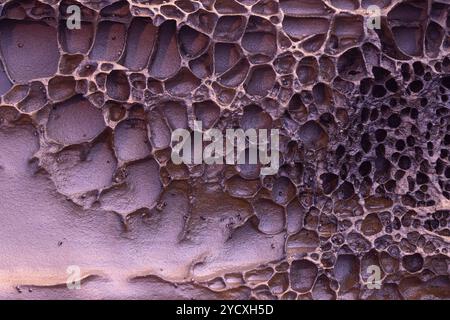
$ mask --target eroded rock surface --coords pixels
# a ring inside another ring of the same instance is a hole
[[[0,220],[0,297],[10,299],[70,298],[273,299],[450,299],[450,13],[450,4],[445,0],[416,1],[386,0],[132,0],[126,1],[18,0],[0,2]],[[258,165],[175,165],[171,160],[170,133],[181,127],[194,131],[194,120],[201,120],[206,128],[280,129],[280,168],[275,175],[262,176]],[[81,291],[66,288],[68,266],[77,266],[82,273]],[[67,28],[67,8],[74,4],[81,9],[81,30]],[[371,4],[380,7],[380,29],[368,28]],[[380,289],[369,289],[371,266],[380,269]]]

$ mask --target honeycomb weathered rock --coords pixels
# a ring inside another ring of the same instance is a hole
[[[450,299],[450,4],[445,0],[134,0],[126,1],[16,0],[0,2],[0,195],[0,243],[0,298],[109,298],[279,299]],[[171,160],[171,133],[180,127],[194,132],[194,120],[202,120],[204,128],[279,129],[281,158],[277,175],[262,176],[260,165],[176,164]],[[65,288],[67,266],[79,266],[83,277],[81,291]],[[68,6],[81,8],[81,29],[68,29]],[[380,28],[368,28],[371,4],[380,7]],[[381,289],[370,289],[372,266],[380,269]]]

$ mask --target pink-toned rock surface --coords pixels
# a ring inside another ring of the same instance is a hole
[[[0,1],[0,298],[9,299],[450,299],[450,102],[450,5],[446,0],[415,1],[363,0],[179,0],[81,1]],[[257,165],[175,165],[170,158],[171,132],[179,128],[193,129],[195,119],[203,121],[204,128],[280,129],[281,165],[276,175],[262,176]],[[67,28],[66,22],[70,4],[81,8],[81,30]],[[380,29],[369,29],[370,5],[379,6],[381,17]],[[69,289],[66,284],[75,265],[81,272],[81,289]],[[381,289],[368,289],[371,265],[380,269]]]

